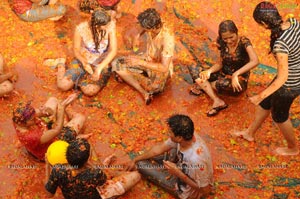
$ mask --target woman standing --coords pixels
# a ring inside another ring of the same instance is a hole
[[[85,95],[90,96],[94,96],[107,84],[111,71],[110,63],[117,53],[117,43],[115,22],[104,10],[97,10],[92,13],[91,20],[83,22],[76,27],[74,37],[74,52],[76,59],[72,61],[72,66],[70,69],[66,70],[64,62],[58,64],[58,68],[57,85],[61,90],[66,91],[78,86]]]
[[[258,104],[256,112],[255,119],[249,127],[244,131],[233,133],[249,141],[254,141],[254,137],[257,130],[269,115],[271,112],[272,118],[279,128],[287,142],[287,147],[278,147],[275,152],[280,155],[295,155],[299,154],[299,150],[296,141],[291,121],[289,119],[289,112],[291,105],[294,100],[300,93],[300,43],[300,23],[294,18],[290,18],[286,21],[283,21],[275,5],[269,2],[261,2],[256,7],[253,14],[255,21],[266,28],[271,30],[271,39],[270,44],[271,50],[277,61],[277,75],[267,88],[257,95],[250,97],[250,101],[257,106]]]

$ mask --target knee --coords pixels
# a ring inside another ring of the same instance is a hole
[[[141,174],[137,171],[132,171],[133,180],[134,178],[136,181],[140,181],[141,179]]]
[[[48,98],[48,101],[52,103],[57,103],[58,101],[59,100],[55,97],[52,97]]]
[[[118,60],[117,58],[115,59],[111,62],[112,70],[112,71],[116,71],[117,73],[116,69]]]
[[[8,94],[13,91],[14,87],[12,83],[11,82],[7,80],[8,81],[3,82],[0,86],[0,96],[2,96]]]
[[[289,114],[285,114],[284,113],[280,114],[272,114],[272,118],[275,123],[283,123],[288,120]]]
[[[58,12],[58,15],[61,16],[65,14],[67,10],[67,7],[64,5],[59,3],[57,4],[56,4]]]
[[[86,120],[86,116],[80,113],[76,113],[74,116],[74,118],[75,118],[81,122],[84,123]]]
[[[98,91],[82,91],[84,95],[89,96],[87,97],[92,97],[96,95],[97,95]]]
[[[60,5],[59,8],[61,15],[64,15],[66,13],[67,9],[68,8],[64,5]]]
[[[81,87],[81,92],[82,90],[83,94],[89,97],[91,97],[97,95],[100,90],[100,87],[98,86],[83,86],[85,87]]]
[[[57,86],[59,90],[63,91],[67,91],[73,88],[74,84],[73,86],[73,83],[61,81],[62,82],[57,82]]]

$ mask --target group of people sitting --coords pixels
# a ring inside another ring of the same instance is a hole
[[[179,114],[173,115],[166,121],[169,131],[169,139],[125,164],[123,169],[131,171],[137,168],[139,172],[127,172],[111,180],[106,180],[106,176],[99,168],[95,168],[90,160],[91,147],[87,141],[90,134],[80,134],[85,119],[84,115],[67,110],[68,105],[76,99],[77,94],[73,94],[61,102],[52,96],[41,108],[34,108],[29,101],[27,104],[20,104],[13,114],[13,120],[18,137],[26,148],[29,154],[41,161],[45,160],[45,153],[50,144],[57,139],[65,140],[69,145],[66,154],[67,160],[71,167],[57,167],[52,170],[45,189],[52,195],[59,186],[65,198],[109,198],[121,195],[137,183],[140,178],[140,173],[148,179],[156,183],[178,198],[199,198],[207,196],[211,193],[213,182],[213,174],[212,161],[207,147],[203,140],[194,132],[194,123],[188,116]],[[139,14],[137,18],[140,26],[140,30],[134,39],[133,48],[138,42],[142,34],[146,34],[147,42],[146,52],[141,55],[132,54],[128,55],[118,55],[118,50],[116,28],[116,20],[120,17],[119,0],[114,1],[102,0],[80,0],[80,11],[91,13],[90,21],[85,21],[76,26],[74,34],[74,52],[75,58],[66,69],[66,59],[62,58],[46,61],[45,64],[58,66],[57,85],[60,90],[65,91],[79,88],[86,96],[94,96],[105,86],[112,73],[119,82],[125,82],[134,88],[143,96],[146,105],[150,104],[155,94],[163,92],[169,79],[173,74],[173,60],[175,44],[174,33],[170,27],[163,23],[158,12],[152,8],[147,9]],[[299,76],[300,68],[300,23],[293,17],[283,20],[274,4],[268,2],[261,2],[256,7],[253,13],[255,21],[266,28],[271,30],[270,48],[277,61],[277,75],[265,90],[249,99],[257,108],[254,121],[247,130],[235,132],[232,135],[251,141],[255,141],[255,133],[270,113],[283,134],[287,142],[287,147],[280,147],[275,151],[280,155],[296,155],[300,153],[289,117],[289,110],[293,101],[300,93],[300,80]],[[229,106],[218,94],[238,95],[246,91],[251,69],[259,64],[258,58],[250,41],[247,37],[239,35],[236,25],[230,20],[226,20],[220,23],[217,42],[220,53],[220,60],[206,70],[202,67],[195,68],[191,74],[195,82],[190,91],[191,94],[198,95],[205,93],[212,99],[213,103],[207,114],[208,117],[214,116]],[[28,21],[36,21],[48,18],[61,17],[66,12],[65,7],[53,0],[11,0],[14,12],[22,19]],[[0,59],[0,96],[6,95],[14,89],[11,80],[13,75],[9,73],[3,74],[3,58]],[[47,125],[40,117],[49,117]],[[165,169],[155,169],[157,164],[163,165]],[[64,118],[69,119],[66,123]]]

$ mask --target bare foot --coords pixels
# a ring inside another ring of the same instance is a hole
[[[59,16],[50,18],[48,19],[52,21],[57,21],[61,19],[63,16]]]
[[[250,142],[253,142],[255,140],[253,136],[252,138],[252,136],[248,134],[247,130],[243,130],[245,131],[236,131],[229,133],[234,137],[239,137],[244,139]]]
[[[86,140],[90,138],[92,135],[92,133],[88,133],[90,134],[80,134],[76,136],[76,139],[80,139],[78,138],[82,139],[86,139]]]
[[[107,157],[103,160],[103,165],[108,165],[106,166],[111,165],[115,160],[116,162],[116,158],[117,158],[115,154],[113,154]]]
[[[56,67],[58,64],[65,64],[66,60],[65,58],[59,58],[55,59],[46,59],[43,63],[43,65],[47,66],[51,66],[49,67],[54,66]]]
[[[285,156],[290,155],[298,155],[299,153],[299,149],[297,148],[291,149],[287,147],[278,147],[275,151],[276,154]]]

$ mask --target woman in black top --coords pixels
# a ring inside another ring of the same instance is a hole
[[[212,116],[216,115],[219,111],[225,109],[228,105],[216,94],[215,89],[218,93],[222,93],[230,95],[237,95],[246,90],[247,88],[248,79],[250,74],[250,69],[251,69],[258,65],[258,59],[256,54],[249,39],[243,36],[238,36],[238,29],[232,20],[227,20],[220,23],[219,28],[219,36],[217,40],[218,46],[220,52],[221,60],[210,68],[200,73],[199,75],[197,74],[195,81],[203,91],[205,91],[208,95],[213,101],[212,108],[207,112],[207,116]]]
[[[255,21],[266,28],[271,30],[271,37],[270,44],[271,50],[277,61],[277,75],[268,87],[257,95],[253,96],[249,98],[253,104],[258,105],[256,110],[255,119],[249,127],[244,131],[234,133],[234,135],[239,136],[249,141],[254,141],[255,133],[271,112],[272,118],[279,128],[287,142],[287,147],[280,147],[275,150],[276,153],[280,155],[295,155],[299,154],[299,151],[295,137],[292,124],[289,118],[289,110],[294,100],[300,93],[300,24],[296,19],[291,18],[286,21],[283,21],[275,5],[269,2],[261,2],[256,7],[253,14]]]

